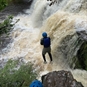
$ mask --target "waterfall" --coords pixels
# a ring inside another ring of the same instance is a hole
[[[56,0],[57,2],[56,4],[56,2],[50,6],[48,5],[52,2],[51,1],[43,0],[33,0],[33,2],[30,9],[28,9],[25,11],[29,14],[20,14],[14,17],[13,21],[20,19],[20,20],[14,27],[13,31],[11,33],[11,37],[12,35],[13,42],[9,43],[7,47],[2,50],[2,54],[0,54],[0,60],[16,59],[21,58],[25,60],[25,62],[29,62],[28,61],[33,63],[35,68],[39,71],[40,76],[48,72],[56,70],[70,70],[73,74],[75,79],[81,82],[84,86],[85,87],[87,86],[87,71],[83,70],[76,69],[76,70],[71,69],[69,64],[72,62],[71,58],[75,56],[78,50],[81,45],[80,42],[78,46],[76,46],[76,44],[78,41],[78,36],[75,31],[79,31],[83,30],[87,31],[87,20],[86,11],[83,11],[87,8],[83,6],[85,4],[86,0]],[[48,63],[46,64],[43,63],[43,59],[41,54],[42,50],[42,46],[40,44],[40,40],[42,37],[42,35],[41,35],[43,31],[46,31],[51,38],[52,42],[52,46],[51,44],[52,50],[53,60],[53,64],[50,64],[49,61],[49,57],[47,54],[46,57]],[[85,12],[85,13],[84,15],[83,12]]]

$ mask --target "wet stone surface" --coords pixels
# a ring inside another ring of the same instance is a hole
[[[70,71],[66,71],[62,70],[60,71],[54,71],[42,76],[42,82],[44,87],[84,87],[81,82],[76,81],[76,79],[74,79],[72,73]]]

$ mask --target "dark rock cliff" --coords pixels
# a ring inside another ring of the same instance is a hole
[[[44,87],[84,87],[81,82],[76,81],[76,79],[74,79],[72,73],[70,71],[66,71],[62,70],[63,71],[54,71],[42,76],[42,82]]]

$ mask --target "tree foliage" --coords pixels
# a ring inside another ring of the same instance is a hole
[[[32,70],[35,68],[33,68],[31,63],[26,63],[28,64],[22,63],[20,63],[19,60],[9,60],[5,66],[3,67],[5,68],[0,69],[0,87],[28,87],[31,82],[35,79],[36,79],[37,75],[37,73]]]
[[[12,0],[0,0],[0,10],[4,9]]]
[[[9,15],[11,16],[7,16],[9,17],[6,19],[1,23],[0,24],[0,35],[4,34],[8,34],[11,30],[14,25],[19,21],[19,19],[14,23],[12,25],[13,16]]]

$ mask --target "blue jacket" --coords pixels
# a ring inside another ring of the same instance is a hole
[[[47,38],[42,38],[40,42],[40,44],[44,46],[45,48],[50,47],[51,44],[50,37],[45,37]]]

